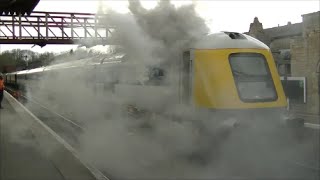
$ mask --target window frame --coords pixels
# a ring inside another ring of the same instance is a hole
[[[234,82],[237,90],[238,96],[242,102],[249,103],[269,102],[272,102],[278,100],[278,95],[277,91],[275,87],[274,81],[270,70],[269,65],[264,55],[260,53],[252,52],[236,52],[238,53],[233,53],[229,54],[228,59]],[[256,57],[261,57],[261,60],[263,60],[266,70],[267,74],[266,73],[266,78],[265,80],[245,81],[241,80],[244,77],[241,77],[240,81],[239,80],[239,79],[235,73],[232,66],[231,59],[234,56],[238,56],[239,58],[239,55],[245,57],[251,56]],[[271,88],[275,94],[274,97],[266,98],[252,99],[254,98],[247,99],[249,98],[243,98],[241,95],[239,88],[239,82],[267,82],[270,81],[271,81],[272,86]]]

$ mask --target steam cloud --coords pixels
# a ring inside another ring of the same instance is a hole
[[[163,117],[148,116],[140,119],[133,119],[122,114],[118,114],[112,113],[112,119],[107,122],[102,122],[98,131],[95,123],[91,129],[95,132],[89,132],[84,135],[84,152],[90,152],[90,159],[94,159],[98,166],[103,167],[109,171],[109,173],[122,177],[150,177],[148,178],[177,176],[186,169],[194,169],[185,165],[183,156],[190,154],[199,148],[199,137],[194,130],[193,124],[189,122],[173,122]],[[193,4],[176,8],[168,1],[160,1],[154,9],[150,10],[144,9],[139,1],[129,1],[129,8],[132,14],[125,14],[109,13],[105,23],[116,27],[116,31],[112,34],[114,42],[121,45],[120,51],[126,54],[126,64],[130,67],[120,72],[120,83],[131,83],[138,80],[143,85],[147,80],[146,73],[150,67],[158,67],[165,70],[165,77],[163,84],[170,84],[165,88],[169,89],[168,95],[174,94],[177,89],[179,71],[177,64],[181,58],[183,51],[187,50],[192,41],[208,33],[208,29],[203,19],[197,16]],[[139,96],[139,102],[134,103],[144,107],[148,107],[158,105],[162,105],[161,109],[165,111],[177,111],[176,102],[172,99],[157,99],[153,101],[147,101],[156,95],[152,93],[139,95],[137,92],[132,91],[127,93]],[[191,173],[187,173],[183,177],[190,177]],[[124,98],[122,93],[122,97],[117,97],[117,101]],[[182,113],[187,113],[182,108]],[[151,126],[144,129],[143,126]],[[89,139],[95,138],[95,142]],[[98,152],[93,154],[91,152]]]
[[[121,45],[122,49],[128,57],[130,62],[140,64],[135,67],[141,67],[141,70],[146,70],[143,68],[150,66],[158,66],[167,69],[176,63],[178,63],[183,51],[187,49],[190,42],[208,33],[208,29],[203,19],[197,16],[193,4],[184,6],[176,9],[169,1],[160,1],[156,8],[151,10],[147,10],[142,7],[140,1],[129,1],[129,8],[132,14],[120,15],[122,14],[111,13],[106,20],[106,23],[116,27],[116,33],[113,34],[116,42]],[[168,74],[168,78],[174,75]]]

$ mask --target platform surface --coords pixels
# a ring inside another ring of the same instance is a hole
[[[0,110],[0,169],[1,180],[63,180],[65,179],[59,169],[55,165],[45,154],[41,152],[40,147],[38,142],[30,130],[25,123],[6,99],[4,99],[2,103],[4,108]]]
[[[40,151],[39,146],[33,135],[29,130],[25,128],[24,123],[16,113],[12,107],[5,98],[2,103],[4,108],[0,110],[0,159],[1,180],[62,180],[64,179],[60,172],[48,158]]]

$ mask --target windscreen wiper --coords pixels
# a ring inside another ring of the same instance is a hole
[[[234,76],[238,79],[254,80],[266,80],[271,79],[271,76],[268,76],[268,74],[264,75],[260,75],[248,74],[247,73],[235,70],[233,70],[233,72]]]
[[[233,75],[240,76],[253,76],[251,75],[240,71],[234,70],[231,71],[235,74]]]

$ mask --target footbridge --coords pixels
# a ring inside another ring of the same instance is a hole
[[[94,45],[103,45],[110,44],[108,39],[112,32],[112,28],[100,22],[100,20],[106,15],[100,15],[89,13],[80,13],[58,12],[48,12],[34,11],[28,14],[10,14],[2,13],[0,16],[0,44],[34,44],[42,47],[48,44],[69,44]]]

